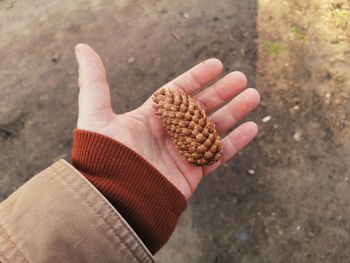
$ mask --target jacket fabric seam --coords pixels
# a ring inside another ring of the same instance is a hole
[[[24,262],[29,262],[24,255],[18,248],[14,242],[11,238],[9,234],[3,225],[0,222],[0,227],[4,232],[6,240],[5,241],[9,243],[10,243],[11,247],[16,251],[16,254],[17,252],[23,261],[24,259]],[[2,254],[5,258],[5,256],[0,250],[1,256]],[[8,260],[5,262],[9,262]]]
[[[109,230],[111,230],[124,245],[127,249],[129,251],[130,255],[136,258],[135,255],[133,255],[132,251],[128,245],[122,239],[112,228],[112,226],[108,223],[106,221],[100,213],[94,209],[91,203],[87,201],[81,196],[80,191],[72,186],[70,181],[67,180],[69,179],[59,176],[56,176],[67,185],[76,193],[77,193],[81,200],[85,202],[88,206],[99,218],[103,220],[103,222],[107,225]],[[52,168],[55,170],[56,174],[57,175],[61,172],[54,167]],[[138,259],[137,257],[138,262],[142,262]],[[87,191],[92,192],[90,189]],[[116,242],[114,241],[113,241],[114,243]]]
[[[129,251],[130,255],[134,257],[138,262],[142,262],[139,257],[134,254],[132,249],[130,247],[123,239],[113,228],[97,210],[93,207],[91,203],[86,200],[81,196],[81,192],[77,189],[72,186],[71,183],[68,178],[59,176],[56,176],[61,180],[67,185],[76,193],[77,193],[81,200],[85,202],[90,208],[99,218],[103,220],[103,222],[107,225],[109,230],[120,240],[127,249]],[[88,187],[88,191],[94,194],[94,189],[91,189],[91,185],[90,187],[85,181],[81,180],[80,183],[81,183]],[[109,211],[115,213],[104,203],[106,202],[97,195],[97,198],[101,201],[102,201],[103,206],[109,210]],[[55,171],[56,175],[60,174],[62,170],[60,172],[60,170],[53,166],[53,170]],[[142,246],[138,241],[134,239],[140,246],[142,248],[143,252],[145,252]],[[127,228],[124,223],[120,220],[121,223],[123,227]],[[66,173],[66,170],[62,172]],[[148,255],[146,254],[149,259],[150,259]],[[77,175],[81,176],[80,174]]]
[[[130,228],[130,234],[134,239],[136,243],[140,246],[142,250],[151,261],[154,262],[154,260],[150,253],[142,242],[137,235],[133,230],[127,223],[123,217],[119,214],[116,214],[112,206],[111,208],[107,203],[109,203],[108,199],[103,199],[102,194],[96,189],[94,185],[89,182],[80,172],[79,170],[78,170],[64,159],[62,159],[58,162],[64,164],[61,166],[68,166],[68,168],[64,168],[65,169],[72,169],[75,173],[81,179],[81,183],[82,183],[87,186],[90,191],[97,195],[104,205],[111,213],[116,215],[124,227],[129,230]],[[56,168],[56,170],[62,170],[63,168]],[[118,212],[117,209],[116,212]]]
[[[127,229],[131,228],[132,232],[131,230],[129,233],[133,237],[135,242],[139,245],[143,252],[151,262],[155,262],[154,261],[151,255],[150,257],[150,252],[144,247],[145,245],[140,241],[138,236],[136,236],[136,234],[132,229],[125,221],[120,219],[119,217],[121,217],[120,215],[115,213],[111,207],[107,204],[108,200],[104,200],[99,194],[103,195],[91,184],[91,186],[89,182],[74,166],[73,166],[63,159],[58,162],[62,162],[63,164],[65,168],[64,169],[72,169],[74,172],[81,180],[80,182],[84,184],[92,193],[94,193],[103,204],[111,213],[116,215],[120,221],[123,227]],[[63,168],[59,168],[55,167],[56,171],[58,170],[62,170]],[[68,166],[68,168],[65,167],[66,166]]]

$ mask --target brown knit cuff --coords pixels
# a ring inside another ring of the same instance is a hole
[[[135,152],[124,145],[108,137],[92,132],[81,130],[74,130],[74,141],[72,153],[72,163],[110,202],[126,220],[144,243],[153,254],[159,250],[169,238],[173,231],[181,214],[187,206],[187,202],[184,196],[155,168],[142,157]]]

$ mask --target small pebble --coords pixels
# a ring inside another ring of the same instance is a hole
[[[299,141],[301,141],[301,137],[302,133],[300,131],[296,131],[298,132],[295,132],[294,137],[293,135],[294,140]]]
[[[293,109],[296,111],[300,109],[300,106],[299,105],[295,105]]]
[[[187,12],[180,12],[181,16],[186,19],[190,16],[189,15]]]
[[[269,122],[272,118],[270,115],[266,115],[268,116],[265,116],[262,120],[263,123]]]
[[[253,175],[255,174],[255,170],[254,169],[250,169],[246,172],[248,172],[248,174]]]
[[[127,61],[128,61],[129,64],[131,64],[135,62],[135,58],[133,57],[129,57]]]
[[[56,52],[52,54],[51,61],[55,63],[57,63],[60,59],[61,55],[58,53]]]

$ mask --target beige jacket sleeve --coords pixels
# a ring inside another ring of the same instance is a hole
[[[121,216],[95,188],[74,168],[64,160],[60,160],[47,169],[35,176],[4,201],[0,205],[0,263],[27,262],[112,262],[153,262],[152,256],[134,232]]]

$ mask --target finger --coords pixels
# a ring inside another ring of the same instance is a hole
[[[246,87],[247,83],[247,78],[243,73],[239,72],[232,72],[218,81],[208,88],[202,91],[194,97],[199,101],[204,107],[207,113],[209,113],[215,110],[221,106],[229,99],[233,97],[240,92]]]
[[[186,72],[176,78],[164,86],[169,88],[173,87],[181,89],[187,94],[190,95],[192,94],[201,87],[208,82],[214,79],[222,72],[223,66],[221,61],[215,58],[212,58],[198,64]]]
[[[219,134],[223,134],[234,125],[241,119],[249,113],[258,105],[260,101],[260,96],[256,89],[249,88],[242,92],[227,104],[217,111],[210,116],[210,118],[215,124],[217,130]]]
[[[87,122],[102,123],[106,121],[110,118],[112,112],[109,88],[107,82],[105,69],[101,60],[92,48],[84,44],[78,44],[75,48],[76,57],[79,65],[79,84],[80,88],[79,97],[79,115],[78,126],[83,125]]]
[[[258,130],[257,125],[253,122],[246,122],[238,127],[223,139],[222,142],[223,148],[222,157],[220,161],[210,166],[204,168],[204,173],[205,175],[213,171],[221,165],[232,157],[239,151],[247,145],[256,135]]]

